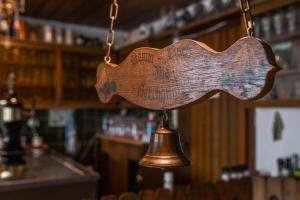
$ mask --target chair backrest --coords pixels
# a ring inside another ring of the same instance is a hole
[[[214,184],[209,183],[203,184],[195,183],[193,183],[189,185],[188,184],[187,191],[188,200],[217,200],[218,198],[218,194],[217,189]]]
[[[213,200],[217,200],[218,198],[218,191],[215,185],[216,184],[210,183],[206,183],[200,186],[200,194],[202,198],[200,199],[206,200],[208,199]]]
[[[101,197],[101,199],[99,200],[118,200],[117,196],[113,195],[108,195]]]
[[[127,193],[122,193],[119,198],[119,200],[139,200],[138,195],[136,193],[130,192],[125,192]]]
[[[192,183],[187,186],[188,200],[196,200],[201,199],[200,196],[200,184],[196,183]]]
[[[154,192],[151,190],[142,190],[138,193],[139,199],[140,200],[154,200]]]
[[[187,187],[183,185],[177,185],[179,186],[175,186],[173,190],[173,200],[187,200],[188,198]]]
[[[162,188],[158,188],[155,192],[154,197],[155,200],[172,200],[172,194],[170,190]]]

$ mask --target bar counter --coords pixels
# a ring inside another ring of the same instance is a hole
[[[26,156],[26,165],[23,171],[15,174],[17,175],[8,179],[0,179],[0,200],[17,200],[21,199],[36,200],[54,200],[52,199],[61,200],[65,199],[80,200],[94,200],[96,197],[98,174],[90,170],[66,157],[55,154],[51,154],[45,155],[36,158],[31,156]]]

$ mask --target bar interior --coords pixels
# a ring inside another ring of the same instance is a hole
[[[0,200],[206,200],[300,200],[300,135],[297,129],[300,124],[300,0],[88,0],[0,0]]]

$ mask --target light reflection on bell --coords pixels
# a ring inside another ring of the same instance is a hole
[[[191,164],[188,158],[184,154],[182,149],[178,132],[169,128],[167,123],[162,122],[161,126],[157,128],[153,134],[152,134],[148,149],[146,154],[139,163],[139,165],[146,167],[162,168],[163,169],[183,167],[188,166]]]

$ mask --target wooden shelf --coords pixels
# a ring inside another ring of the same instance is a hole
[[[20,96],[26,109],[31,107],[31,99],[37,96],[37,102],[36,109],[62,108],[79,109],[101,108],[106,109],[133,108],[137,107],[120,98],[119,99],[115,99],[111,102],[107,104],[103,104],[96,97],[91,100],[86,100],[81,98],[81,91],[86,89],[78,85],[80,79],[80,73],[77,80],[73,80],[77,85],[73,87],[64,86],[64,77],[65,69],[70,69],[64,65],[64,53],[74,53],[82,55],[82,59],[87,59],[88,63],[91,55],[93,60],[95,56],[103,54],[103,50],[99,48],[72,46],[51,44],[40,42],[26,41],[14,39],[8,39],[0,36],[0,46],[8,49],[8,51],[14,51],[14,49],[23,49],[26,51],[48,51],[52,53],[54,57],[53,72],[53,79],[55,80],[51,88],[54,93],[52,98],[48,98],[49,89],[41,86],[42,82],[38,81],[35,85],[29,85],[25,88],[24,85],[17,85],[20,94],[28,93],[28,91],[34,92],[36,90],[46,88],[43,90],[39,90],[39,94],[35,95]],[[64,98],[65,90],[69,90],[76,91],[78,98],[72,98],[72,102]],[[86,71],[95,71],[92,75],[95,79],[96,66],[93,68],[84,66],[82,69]],[[22,63],[14,62],[10,64],[16,66],[23,65]],[[6,89],[5,87],[1,88],[1,95],[5,93]],[[2,62],[2,68],[11,63]],[[42,64],[41,64],[40,68],[51,68]],[[17,68],[13,70],[16,74],[18,78]],[[31,70],[34,68],[30,67],[26,68]],[[74,73],[74,70],[73,70],[67,73]],[[81,69],[79,65],[77,69]],[[7,75],[4,73],[3,77]],[[88,89],[94,88],[92,87]]]
[[[96,108],[101,109],[120,109],[124,108],[129,109],[133,109],[138,108],[137,106],[125,100],[113,101],[110,102],[106,104],[103,103],[98,100],[81,100],[73,101],[65,100],[60,103],[52,106],[55,108],[57,108],[84,109]]]
[[[235,16],[239,17],[241,12],[240,8],[238,7],[234,7],[218,12],[219,13],[204,18],[198,19],[195,20],[179,28],[175,28],[167,31],[162,32],[156,35],[151,38],[147,38],[143,40],[139,41],[137,41],[137,43],[141,43],[143,41],[151,40],[156,39],[160,39],[168,37],[173,37],[175,34],[180,35],[195,33],[196,32],[191,30],[199,30],[219,21],[223,21],[224,19],[229,18]],[[252,12],[253,16],[255,16],[263,14],[267,12],[291,5],[297,3],[299,3],[299,0],[284,0],[286,1],[278,0],[268,0],[264,1],[255,2],[251,5],[252,7]],[[133,45],[129,45],[129,46],[133,46],[136,44],[131,44]],[[127,49],[128,46],[123,47]]]
[[[300,38],[300,32],[297,32],[293,33],[289,33],[278,36],[274,36],[266,40],[270,43],[277,43],[286,41],[294,39]]]
[[[149,144],[146,142],[141,141],[128,138],[119,136],[113,136],[108,134],[104,134],[98,133],[97,136],[99,139],[106,140],[119,143],[131,145],[138,146],[146,146]]]
[[[63,51],[69,52],[88,53],[100,54],[104,52],[104,50],[99,48],[93,47],[86,47],[71,45],[58,44],[52,43],[48,43],[36,41],[20,40],[12,38],[8,38],[8,39],[2,36],[0,36],[0,45],[6,47],[10,47],[14,46],[16,47],[31,48],[45,50],[51,50],[60,49]]]
[[[171,36],[173,36],[175,33],[180,35],[180,34],[188,31],[195,28],[199,28],[203,26],[222,19],[229,17],[233,15],[239,14],[241,8],[235,7],[220,12],[214,15],[210,16],[200,19],[195,20],[187,24],[182,27],[163,32],[154,37],[157,38],[155,39]]]
[[[300,69],[284,69],[280,71],[277,73],[277,76],[282,76],[295,75],[299,75],[300,73]]]
[[[278,99],[274,100],[264,100],[250,101],[246,101],[243,103],[245,107],[249,108],[262,107],[300,107],[300,100],[296,100],[288,99],[285,100],[281,99]]]
[[[68,69],[64,64],[63,59],[64,53],[75,53],[95,55],[99,55],[104,54],[104,50],[99,48],[86,47],[62,45],[33,41],[26,41],[15,39],[8,39],[0,36],[0,45],[6,47],[29,48],[27,49],[50,51],[54,53],[55,57],[55,63],[53,75],[55,79],[55,83],[54,87],[55,93],[55,98],[47,101],[48,102],[38,102],[37,108],[74,108],[78,109],[83,108],[136,108],[138,107],[124,100],[120,101],[113,101],[108,104],[103,104],[96,99],[92,101],[89,100],[75,99],[71,101],[64,100],[63,93],[64,86],[63,85],[63,77],[64,69]],[[241,19],[239,6],[227,10],[221,11],[214,15],[201,19],[196,20],[180,28],[161,33],[153,38],[149,38],[143,41],[139,41],[138,44],[151,44],[150,40],[155,39],[160,40],[167,37],[171,38],[176,33],[180,35],[184,35],[197,32],[196,31],[202,30],[218,22],[228,19]],[[252,8],[253,15],[258,15],[293,4],[300,1],[298,0],[273,0],[271,1],[257,2],[253,3]],[[270,38],[271,42],[281,41],[300,36],[299,32],[294,34],[290,34],[278,37]],[[129,48],[125,48],[118,52],[118,55],[124,55],[128,53]],[[286,71],[281,73],[283,75],[295,73],[300,73],[299,71]],[[80,93],[80,86],[77,87]],[[134,44],[129,46],[132,47],[137,44]],[[88,68],[83,68],[81,69],[85,70]],[[24,105],[30,105],[29,103]]]
[[[47,109],[51,108],[56,109],[124,109],[122,108],[130,109],[134,109],[138,108],[138,107],[126,101],[118,103],[110,103],[106,104],[102,103],[99,101],[92,101],[84,100],[80,101],[80,100],[75,101],[71,101],[65,100],[61,103],[58,103],[54,101],[46,101],[42,100],[44,101],[38,101],[36,107],[36,109]],[[32,102],[28,100],[24,100],[23,103],[25,109],[30,109],[32,105]]]

